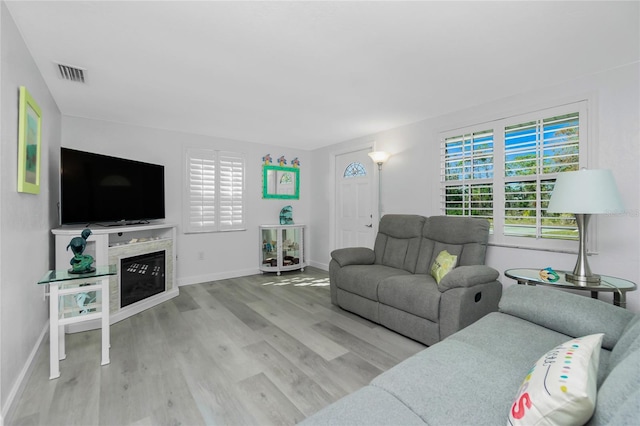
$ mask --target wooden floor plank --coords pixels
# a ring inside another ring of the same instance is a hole
[[[280,275],[264,274],[180,287],[180,296],[111,325],[111,365],[100,366],[100,330],[66,335],[67,359],[60,362],[61,378],[49,380],[48,340],[38,350],[30,375],[4,423],[8,425],[193,425],[216,424],[243,425],[283,425],[294,424],[333,401],[363,386],[380,373],[420,350],[423,346],[359,317],[341,310],[330,304],[327,272],[307,267],[304,272],[296,271]]]

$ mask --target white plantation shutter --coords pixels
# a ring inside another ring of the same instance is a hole
[[[215,150],[201,149],[187,149],[186,156],[187,172],[185,212],[185,232],[188,233],[243,229],[244,223],[244,158],[242,154],[232,153],[221,153]]]
[[[504,190],[505,196],[503,233],[508,236],[576,240],[578,236],[574,216],[567,214],[547,214],[546,210],[555,182],[556,173],[579,170],[580,124],[580,112],[549,116],[506,126],[504,132],[505,143],[504,154]]]
[[[441,210],[444,215],[485,217],[490,220],[493,231],[489,242],[499,245],[564,250],[574,249],[578,233],[574,217],[571,213],[547,213],[547,207],[558,173],[577,170],[587,166],[587,100],[545,109],[441,133]],[[595,236],[591,236],[590,240],[595,246]]]
[[[442,167],[441,174],[443,181],[442,205],[446,215],[483,217],[493,223],[493,187],[494,165],[493,147],[494,143],[493,130],[485,130],[453,135],[443,139],[441,156],[442,160]]]
[[[229,230],[242,228],[244,224],[244,158],[238,154],[230,153],[219,153],[219,189],[220,193],[219,202],[219,230]]]

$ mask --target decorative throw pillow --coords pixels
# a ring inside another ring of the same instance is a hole
[[[445,275],[453,269],[456,265],[457,259],[457,255],[452,255],[446,250],[442,250],[438,255],[433,263],[431,267],[431,274],[434,278],[438,284]]]
[[[525,378],[510,409],[508,421],[508,425],[583,425],[589,420],[595,410],[597,372],[601,344],[604,334],[600,333],[570,340],[548,352],[536,362]]]

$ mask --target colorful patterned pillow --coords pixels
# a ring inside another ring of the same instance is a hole
[[[431,267],[431,274],[434,278],[438,284],[445,275],[453,269],[456,265],[457,259],[457,255],[452,255],[446,250],[444,250],[439,253],[437,257],[434,261]]]
[[[508,420],[508,425],[534,425],[543,424],[566,425],[583,425],[589,420],[595,410],[597,372],[599,363],[600,347],[604,334],[600,333],[570,340],[548,352],[536,362],[525,378],[511,407]]]

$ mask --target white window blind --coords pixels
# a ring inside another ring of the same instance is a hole
[[[226,153],[220,153],[219,158],[219,195],[219,226],[220,230],[229,230],[242,228],[244,225],[244,159],[240,154]]]
[[[470,216],[483,217],[492,222],[493,218],[493,187],[494,165],[493,144],[494,146],[493,130],[483,130],[474,132],[459,134],[445,138],[443,143],[441,155],[442,159],[443,197],[442,201],[446,215]]]
[[[558,173],[576,170],[587,165],[586,147],[587,135],[587,101],[574,103],[476,125],[441,133],[441,209],[445,215],[486,217],[492,225],[491,243],[554,249],[572,249],[571,243],[577,239],[577,228],[573,214],[550,214],[546,210]]]
[[[579,149],[580,143],[579,125],[580,119],[579,112],[564,114],[506,126],[504,133],[505,144],[504,155],[505,180],[504,187],[505,198],[503,235],[526,237],[578,240],[577,227],[573,215],[549,214],[546,210],[555,182],[556,173],[579,170]]]
[[[187,175],[185,214],[185,232],[189,233],[200,232],[211,232],[243,229],[244,225],[244,156],[240,154],[204,149],[197,149],[189,148],[186,153]]]

